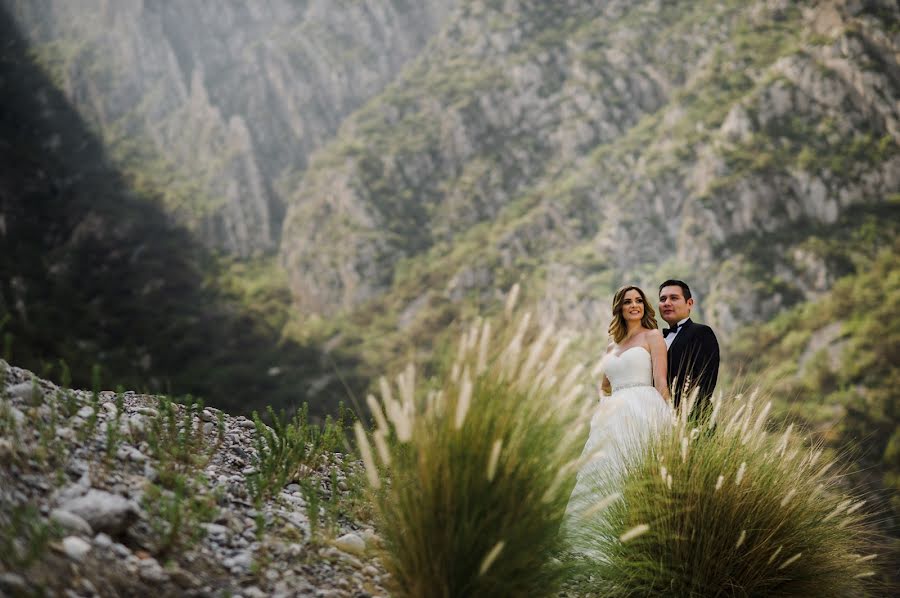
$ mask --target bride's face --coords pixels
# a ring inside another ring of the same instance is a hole
[[[622,306],[622,314],[626,322],[635,321],[639,321],[643,318],[644,312],[644,304],[640,294],[637,290],[632,289],[627,291],[623,299]]]

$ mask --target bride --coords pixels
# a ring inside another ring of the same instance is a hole
[[[649,441],[671,424],[674,416],[667,384],[667,348],[657,325],[653,308],[647,304],[645,293],[637,286],[624,286],[615,293],[612,308],[612,320],[609,326],[610,343],[600,363],[603,372],[600,402],[592,418],[589,435],[583,454],[587,461],[578,473],[567,511],[578,514],[609,493],[616,490],[630,456],[640,455]]]

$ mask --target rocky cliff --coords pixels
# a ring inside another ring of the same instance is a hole
[[[843,271],[817,250],[815,240],[846,228],[846,218],[887,209],[900,186],[897,7],[892,2],[555,2],[464,2],[449,24],[397,82],[346,121],[337,139],[318,152],[289,205],[281,251],[297,302],[306,313],[352,313],[382,301],[401,313],[426,313],[468,297],[482,297],[520,277],[530,279],[543,310],[582,328],[605,329],[606,295],[617,285],[630,280],[648,286],[674,274],[694,282],[704,317],[724,333],[826,290]]]
[[[30,44],[33,55],[106,144],[113,158],[138,190],[160,191],[167,209],[178,222],[198,234],[209,247],[244,256],[273,250],[278,244],[286,195],[304,169],[310,153],[333,136],[343,118],[385,87],[411,58],[417,55],[442,22],[454,0],[409,3],[384,0],[357,2],[306,1],[185,3],[94,0],[75,4],[53,0],[10,0],[5,2]]]

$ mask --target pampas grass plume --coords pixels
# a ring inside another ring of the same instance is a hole
[[[481,576],[485,574],[503,550],[505,543],[504,541],[498,541],[483,559],[479,569],[479,575]]]
[[[622,534],[619,539],[623,544],[628,542],[644,534],[650,530],[650,526],[647,524],[640,524],[633,527]]]
[[[381,484],[379,475],[372,455],[371,446],[361,423],[357,421],[354,425],[354,430],[357,443],[367,476],[369,484],[373,489],[379,489]]]

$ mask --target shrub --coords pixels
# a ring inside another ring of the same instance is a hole
[[[682,420],[643,453],[637,452],[627,464],[627,473],[616,483],[600,479],[596,498],[614,496],[608,508],[582,518],[574,533],[572,544],[584,554],[577,561],[591,591],[604,596],[662,595],[687,596],[866,596],[875,573],[874,539],[861,508],[865,502],[846,495],[841,490],[842,476],[836,461],[825,462],[822,449],[793,436],[791,426],[781,435],[766,434],[765,427],[770,404],[755,411],[755,395],[745,398],[739,395],[724,407],[721,396],[714,402],[716,414],[701,430]]]
[[[216,518],[218,511],[217,505],[222,493],[206,491],[207,479],[199,474],[191,476],[176,474],[169,483],[169,487],[152,483],[148,484],[142,501],[150,526],[154,533],[153,546],[156,554],[160,556],[168,556],[178,551],[191,546],[201,539],[206,531],[202,525]]]
[[[160,484],[170,490],[175,488],[179,477],[185,476],[189,477],[204,468],[218,451],[223,440],[223,431],[220,420],[219,433],[215,442],[210,442],[205,436],[200,415],[203,411],[203,401],[187,395],[183,408],[166,396],[158,396],[158,416],[151,418],[146,438],[151,454],[156,461],[160,479]]]
[[[397,378],[398,399],[387,379],[381,378],[381,402],[370,396],[367,401],[377,424],[371,436],[380,465],[376,465],[369,436],[357,422],[356,435],[373,493],[377,522],[383,542],[382,561],[391,575],[395,595],[410,597],[498,596],[511,595],[532,596],[553,595],[563,574],[560,562],[554,559],[565,539],[558,532],[577,470],[588,409],[585,388],[576,381],[582,369],[577,367],[567,376],[558,376],[567,343],[563,340],[552,350],[553,329],[546,327],[536,338],[527,332],[529,317],[524,316],[515,335],[500,354],[490,352],[491,328],[489,321],[475,326],[462,337],[458,357],[450,370],[419,393],[415,387],[415,371],[411,366]]]
[[[257,507],[279,492],[289,483],[304,479],[321,464],[324,455],[342,450],[346,444],[345,427],[349,412],[340,404],[337,420],[333,420],[328,415],[322,425],[315,424],[309,421],[308,406],[305,402],[290,420],[283,413],[280,417],[270,406],[267,410],[272,426],[265,425],[258,414],[254,412],[256,454],[253,462],[255,470],[247,479],[249,491]]]
[[[42,557],[52,541],[62,537],[63,531],[58,524],[49,521],[44,518],[37,507],[31,504],[2,504],[0,510],[0,568],[14,571],[27,568]]]
[[[202,524],[214,520],[221,493],[208,491],[209,482],[201,472],[220,449],[224,438],[223,414],[219,412],[216,439],[207,438],[201,416],[204,409],[202,400],[187,396],[181,406],[165,396],[158,396],[157,401],[158,415],[150,419],[146,439],[157,467],[158,481],[146,485],[142,501],[153,535],[151,545],[157,555],[167,556],[192,545],[201,538],[204,532]],[[119,430],[119,418],[124,409],[124,395],[119,391],[116,398],[117,417],[107,425]],[[107,437],[107,451],[112,455],[119,440],[114,433],[112,437]]]

